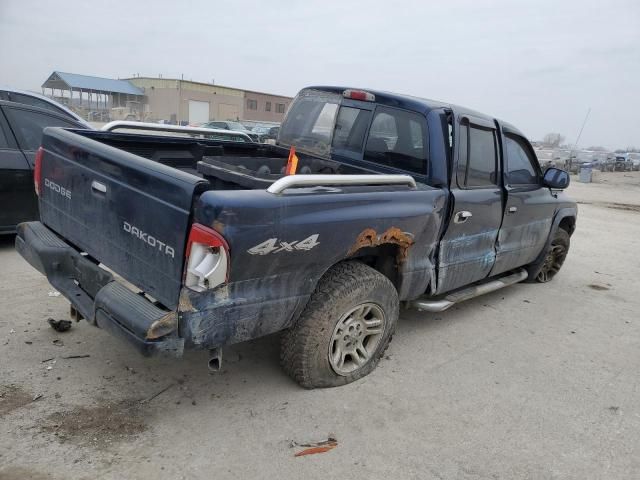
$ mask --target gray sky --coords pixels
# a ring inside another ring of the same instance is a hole
[[[589,106],[593,109],[579,144],[615,147],[640,146],[640,1],[631,0],[448,1],[444,2],[373,0],[358,2],[324,0],[288,1],[131,1],[67,0],[63,2],[24,0],[0,0],[0,84],[36,91],[53,70],[116,78],[134,75],[180,77],[255,90],[294,95],[301,87],[312,84],[334,84],[383,89],[456,103],[502,118],[518,126],[534,140],[551,131],[558,131],[573,143]]]

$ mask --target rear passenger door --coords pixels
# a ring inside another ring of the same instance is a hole
[[[492,276],[530,263],[535,260],[544,247],[551,228],[556,202],[550,190],[542,185],[542,174],[534,152],[528,141],[520,134],[505,127],[502,134],[504,156],[504,181],[507,201],[502,225],[497,244],[497,257]]]
[[[35,162],[35,154],[41,144],[43,129],[50,126],[73,128],[87,128],[65,116],[54,113],[52,111],[11,102],[0,102],[0,106],[8,122],[6,126],[15,134],[18,144],[0,153],[2,160],[1,168],[2,184],[0,191],[0,198],[3,212],[0,223],[12,229],[18,223],[38,219],[38,204],[33,185],[33,169]],[[9,141],[14,141],[12,136]]]
[[[23,153],[18,146],[2,112],[2,107],[0,104],[0,233],[13,232],[17,223],[26,220],[37,220],[37,205],[33,181],[32,170]]]
[[[454,138],[454,167],[452,171],[451,188],[453,203],[447,229],[440,243],[438,258],[438,272],[437,293],[443,293],[469,284],[487,277],[494,265],[496,256],[495,246],[503,214],[498,139],[495,122],[466,115],[455,117]]]
[[[50,127],[79,128],[83,129],[87,127],[78,123],[68,117],[56,114],[51,111],[35,107],[7,103],[3,108],[12,129],[18,141],[20,147],[25,154],[32,169],[35,163],[35,153],[40,146],[42,141],[43,128]]]

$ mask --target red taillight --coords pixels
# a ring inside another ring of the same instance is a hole
[[[197,291],[202,291],[214,288],[221,284],[226,283],[229,271],[229,248],[225,239],[215,230],[200,224],[193,224],[190,232],[185,255],[185,286]]]
[[[375,95],[369,92],[358,90],[347,89],[343,93],[343,97],[355,100],[367,101],[371,101],[371,102],[375,101]]]
[[[33,171],[34,187],[35,191],[38,196],[40,195],[41,187],[41,178],[42,162],[44,154],[44,149],[40,146],[36,153],[35,160],[34,173]]]

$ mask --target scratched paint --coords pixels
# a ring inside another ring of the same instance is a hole
[[[494,229],[471,235],[467,235],[450,240],[443,240],[440,245],[439,258],[437,293],[441,293],[476,281],[488,275],[496,259],[495,244],[498,233],[498,229]]]
[[[551,229],[552,219],[549,218],[511,227],[503,228],[500,231],[496,247],[496,263],[491,273],[493,275],[498,274],[516,267],[528,264],[534,261],[543,249]]]

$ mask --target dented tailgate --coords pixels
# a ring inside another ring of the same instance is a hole
[[[72,131],[55,128],[47,128],[43,137],[44,156],[42,161],[40,207],[42,222],[87,253],[168,307],[176,308],[181,284],[184,250],[189,228],[192,200],[197,189],[206,185],[206,181],[200,178],[86,138]]]

